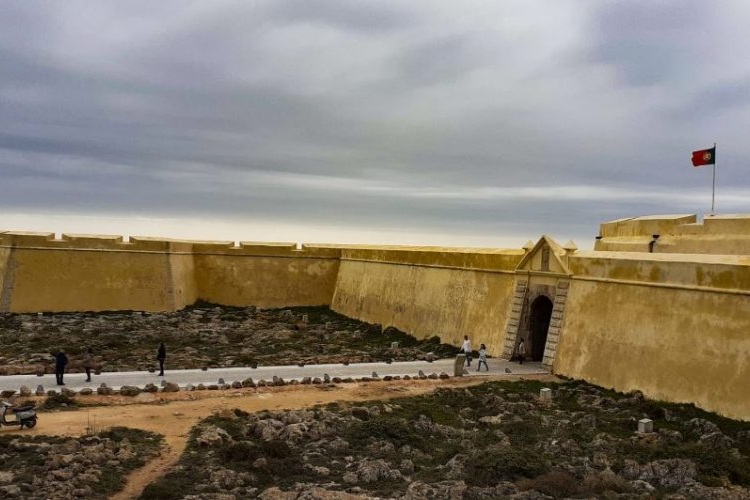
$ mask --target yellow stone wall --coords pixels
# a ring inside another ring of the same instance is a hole
[[[5,233],[0,236],[0,243],[9,254],[0,307],[14,312],[132,309],[150,311],[164,310],[169,301],[167,295],[168,288],[167,259],[164,242],[150,241],[123,243],[121,237],[93,237],[65,234],[61,240],[55,240],[53,234]]]
[[[6,310],[8,308],[3,306],[3,302],[9,302],[11,296],[9,291],[5,289],[5,278],[8,271],[8,260],[11,252],[9,248],[5,248],[0,245],[0,311]]]
[[[553,367],[555,373],[623,391],[640,389],[650,397],[696,405],[735,418],[750,419],[750,238],[750,216],[717,216],[698,223],[692,215],[624,219],[603,225],[596,251],[568,253],[544,238],[527,255],[521,250],[380,246],[306,245],[299,248],[291,243],[199,242],[133,238],[126,242],[119,236],[63,235],[60,240],[47,233],[0,232],[0,312],[136,310],[160,311],[181,309],[199,299],[224,305],[272,307],[324,305],[353,318],[397,328],[421,338],[439,336],[443,342],[459,345],[463,335],[469,335],[475,347],[484,341],[492,355],[501,356],[516,280],[528,279],[530,289],[554,288],[559,279],[570,280]],[[549,272],[540,268],[543,242],[551,247]],[[647,252],[654,233],[659,239]]]
[[[365,321],[398,328],[421,339],[437,336],[444,342],[460,345],[464,335],[469,335],[476,347],[482,342],[488,345],[489,353],[499,355],[502,351],[505,319],[513,290],[515,274],[513,270],[523,256],[523,250],[503,250],[419,248],[406,249],[390,248],[343,249],[341,266],[331,307],[339,313]]]
[[[168,257],[169,266],[169,271],[171,278],[172,288],[170,310],[178,310],[190,305],[194,304],[199,297],[199,292],[196,277],[194,256],[192,250],[192,245],[188,243],[173,243],[170,247],[170,253]]]
[[[611,221],[600,225],[600,233],[593,249],[599,251],[612,251],[701,254],[750,255],[750,215],[737,214],[733,215],[707,215],[702,221],[698,221],[696,215],[668,215],[637,217]]]
[[[299,251],[294,244],[261,244],[243,243],[241,247],[229,248],[225,245],[202,244],[194,246],[196,280],[200,299],[215,303],[238,306],[251,305],[269,308],[292,306],[309,306],[330,305],[333,294],[339,267],[340,249],[311,246],[304,246]]]
[[[237,247],[231,242],[194,242],[132,237],[127,243],[119,236],[62,235],[61,239],[55,239],[53,233],[0,232],[0,312],[140,310],[147,311],[168,311],[180,309],[200,299],[226,305],[272,307],[315,305],[330,305],[338,271],[340,250],[336,248],[307,246],[297,251],[295,244],[262,244],[244,243]]]
[[[682,261],[672,262],[659,255],[624,256],[614,253],[604,256],[597,252],[584,252],[571,259],[570,265],[575,274],[570,287],[561,336],[554,365],[555,373],[623,391],[638,389],[653,398],[676,402],[691,402],[705,409],[735,418],[750,419],[750,305],[750,261],[747,257],[683,256]]]

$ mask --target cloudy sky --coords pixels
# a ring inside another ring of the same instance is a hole
[[[717,143],[716,212],[750,214],[750,56],[750,3],[745,0],[513,1],[285,1],[14,1],[2,2],[0,16],[0,230],[36,230],[262,241],[353,242],[517,247],[544,234],[590,249],[601,222],[631,215],[710,212],[712,167],[692,168],[689,152]]]

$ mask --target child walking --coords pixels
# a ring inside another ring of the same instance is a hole
[[[486,369],[486,371],[490,371],[489,370],[486,357],[486,348],[485,344],[482,343],[480,346],[479,353],[479,358],[477,371],[479,372],[483,363]]]

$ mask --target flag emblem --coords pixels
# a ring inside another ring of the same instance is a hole
[[[715,146],[713,148],[702,150],[692,152],[692,163],[694,167],[697,167],[705,165],[710,165],[715,164]]]

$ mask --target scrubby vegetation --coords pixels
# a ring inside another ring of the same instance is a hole
[[[394,328],[384,328],[345,317],[324,307],[307,307],[265,310],[248,307],[215,306],[203,303],[172,313],[152,313],[130,312],[30,314],[0,313],[0,342],[4,347],[0,363],[0,374],[53,372],[53,359],[51,353],[64,349],[70,360],[68,372],[82,371],[81,361],[84,350],[90,347],[101,371],[125,371],[154,369],[157,344],[165,341],[168,351],[167,365],[171,369],[289,364],[307,364],[427,359],[454,355],[458,351],[455,346],[441,344],[437,337],[420,341]],[[393,342],[399,343],[398,351],[390,349]]]
[[[0,493],[9,498],[45,499],[60,498],[85,498],[104,499],[123,488],[125,478],[130,471],[145,464],[148,459],[157,453],[163,443],[162,436],[145,431],[120,427],[116,427],[79,438],[39,436],[0,435]]]
[[[312,499],[334,491],[391,498],[495,498],[533,493],[551,498],[576,497],[658,497],[674,492],[689,498],[750,498],[750,423],[734,421],[701,411],[695,407],[646,400],[640,393],[620,394],[575,381],[551,385],[555,395],[551,403],[538,400],[542,382],[522,381],[518,382],[492,382],[467,389],[439,389],[432,395],[355,405],[340,403],[309,410],[248,413],[237,411],[209,417],[193,430],[187,449],[178,466],[144,491],[142,499],[181,498],[187,495],[232,494],[237,498],[268,497],[286,490]],[[653,418],[656,432],[639,434],[636,425],[641,418]]]

